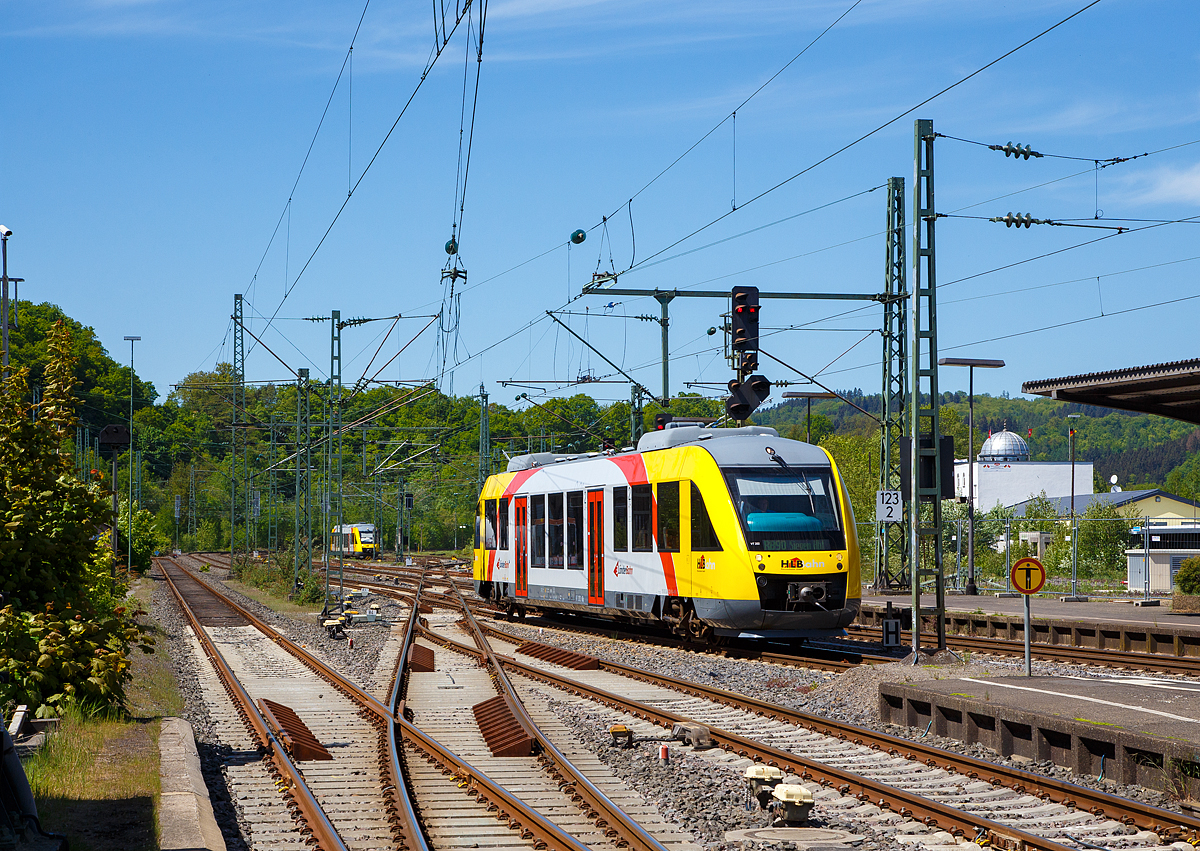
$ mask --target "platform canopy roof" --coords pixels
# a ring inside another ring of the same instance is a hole
[[[1027,382],[1022,385],[1023,393],[1046,396],[1055,400],[1158,415],[1200,425],[1200,358],[1167,363]]]

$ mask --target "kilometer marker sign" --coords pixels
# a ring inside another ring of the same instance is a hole
[[[1010,576],[1013,587],[1022,594],[1030,595],[1039,592],[1046,582],[1046,570],[1038,559],[1031,557],[1025,557],[1020,559],[1011,566]]]

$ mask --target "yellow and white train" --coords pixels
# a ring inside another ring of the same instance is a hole
[[[330,554],[340,554],[344,557],[352,558],[372,559],[378,556],[378,546],[376,542],[376,528],[374,524],[359,524],[335,525],[331,530],[330,537]]]
[[[773,428],[712,429],[683,423],[643,435],[636,449],[574,456],[539,453],[512,458],[505,473],[488,477],[478,502],[473,572],[476,593],[522,615],[526,607],[580,612],[624,621],[663,622],[680,635],[698,641],[719,641],[729,637],[799,639],[835,635],[854,620],[860,605],[860,555],[850,500],[832,457],[820,447],[780,437]]]

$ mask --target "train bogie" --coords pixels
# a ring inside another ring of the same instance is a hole
[[[513,458],[506,473],[488,478],[477,507],[474,575],[477,594],[513,609],[535,608],[583,612],[618,620],[663,622],[679,634],[704,641],[731,636],[798,639],[839,633],[856,617],[860,597],[859,552],[849,500],[832,458],[821,448],[782,438],[771,428],[718,429],[678,426],[645,435],[634,450],[566,457],[543,453]]]

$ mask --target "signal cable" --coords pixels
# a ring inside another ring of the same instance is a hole
[[[876,134],[887,127],[961,85],[1098,4],[1102,0],[1092,0],[1088,4],[991,61],[857,138],[753,197],[736,210],[730,210],[673,242],[626,271],[630,271],[713,226],[738,211],[783,187]]]
[[[289,194],[288,199],[255,271],[251,279],[250,290],[253,291],[254,284],[285,216],[288,216],[288,231],[290,240],[290,208],[294,194],[310,157],[339,84],[352,54],[353,47],[371,1],[366,0],[344,60],[331,91]]]
[[[1003,151],[1007,154],[1015,152],[1016,157],[1024,156],[1026,160],[1030,156],[1089,162],[1094,163],[1097,167],[1102,168],[1197,144],[1200,144],[1200,139],[1182,143],[1135,155],[1098,158],[1045,153],[1031,151],[1027,154],[1023,151],[1017,151],[1013,149],[1006,150],[1006,146],[995,145],[983,142],[948,135],[935,132],[935,136],[995,150]]]
[[[794,56],[739,104],[725,117],[632,195],[629,201],[634,200],[663,176],[728,121],[732,118],[735,120],[736,112],[746,106],[751,100],[799,59],[836,25],[860,4],[863,0],[856,0]],[[610,218],[620,211],[619,206],[605,218]]]
[[[805,378],[811,383],[821,388],[827,392],[832,393],[838,398],[850,405],[869,417],[876,422],[882,424],[879,418],[864,409],[843,394],[823,384],[814,377],[809,375],[785,362],[770,353],[760,349],[759,353],[767,357],[799,375]]]
[[[301,269],[286,289],[283,297],[268,320],[268,326],[273,322],[276,315],[301,279],[322,247],[355,193],[363,181],[409,108],[463,19],[464,13],[460,12],[444,41],[435,45],[432,55],[423,70],[417,83],[410,93],[398,115],[348,193]]]

